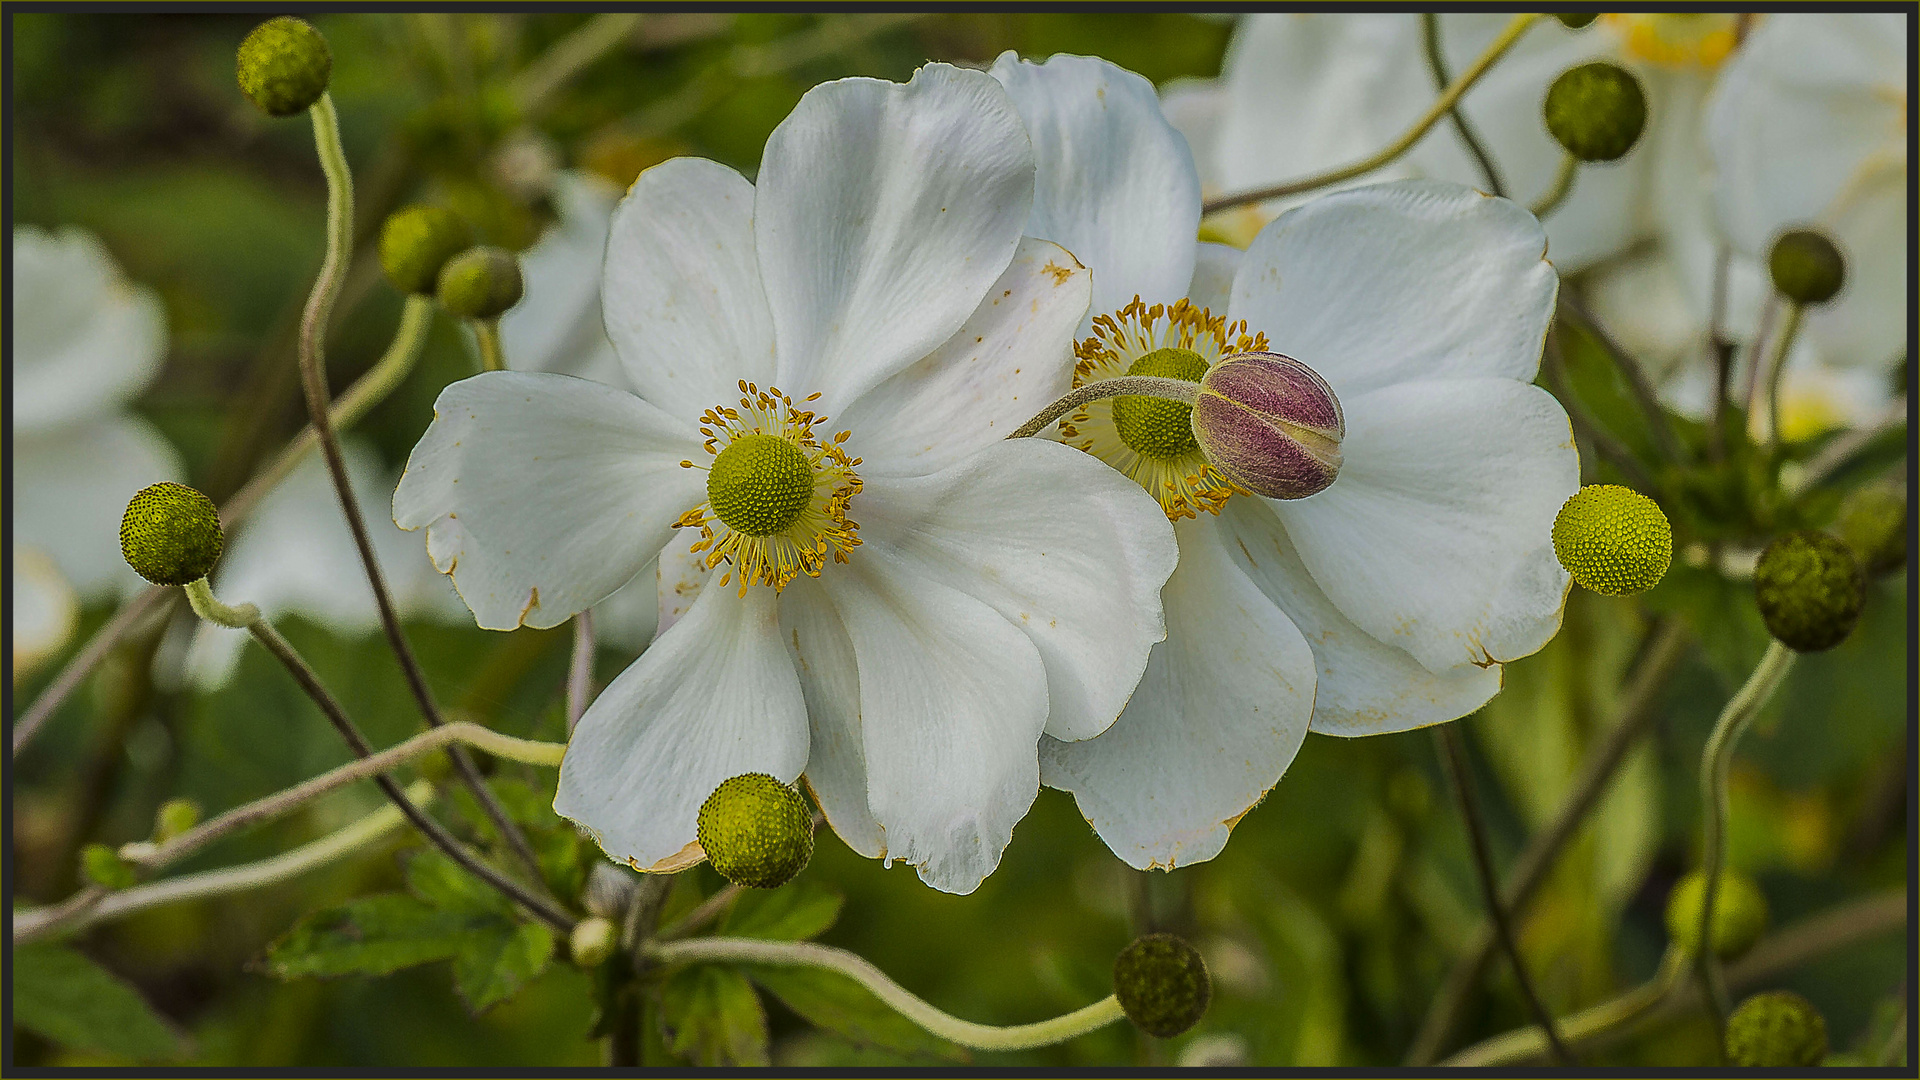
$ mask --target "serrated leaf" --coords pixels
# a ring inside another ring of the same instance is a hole
[[[731,906],[722,924],[722,933],[729,936],[789,940],[800,940],[815,937],[833,926],[844,903],[843,897],[824,885],[811,881],[800,881],[772,890],[745,889]]]
[[[417,897],[433,907],[453,912],[496,915],[511,919],[514,912],[512,902],[492,887],[471,874],[436,849],[419,852],[407,863],[406,876],[408,888]]]
[[[470,1010],[477,1014],[510,997],[545,969],[553,954],[555,943],[551,928],[541,923],[505,924],[469,935],[453,958],[454,987]]]
[[[825,969],[747,965],[743,969],[759,984],[797,1014],[818,1028],[857,1044],[911,1057],[928,1057],[962,1061],[969,1059],[965,1049],[935,1036],[884,1005],[877,997],[849,977]]]
[[[51,944],[35,944],[15,949],[11,971],[14,1023],[61,1045],[141,1061],[162,1061],[179,1056],[182,1038],[169,1023],[158,1015],[133,987],[68,947]]]
[[[384,894],[360,899],[302,917],[289,931],[269,947],[265,969],[283,979],[361,974],[379,975],[457,955],[469,935],[493,922],[492,916],[438,909],[405,894]]]
[[[701,1067],[741,1066],[762,1068],[769,1063],[767,1022],[764,1009],[751,982],[737,970],[707,964],[678,972],[663,986],[661,1001],[663,1019],[670,1034],[671,1051]]]

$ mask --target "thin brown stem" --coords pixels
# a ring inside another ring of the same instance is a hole
[[[151,585],[128,601],[116,613],[67,664],[13,727],[11,753],[15,756],[44,726],[123,637],[155,612],[170,612],[177,596],[169,589]]]
[[[1191,406],[1197,399],[1200,384],[1186,380],[1149,376],[1122,376],[1086,384],[1074,389],[1054,402],[1009,435],[1008,439],[1032,437],[1076,408],[1093,401],[1116,396],[1150,396],[1178,402]]]
[[[1488,186],[1488,194],[1504,197],[1506,192],[1502,178],[1490,155],[1471,126],[1456,100],[1446,111],[1469,154],[1473,157]],[[1443,52],[1438,12],[1422,12],[1423,43],[1427,61],[1437,92],[1444,93],[1452,81],[1446,66]]]
[[[1715,461],[1724,460],[1727,448],[1726,414],[1728,410],[1734,343],[1727,337],[1725,325],[1731,274],[1731,248],[1722,242],[1715,257],[1708,325],[1708,339],[1715,365],[1715,389],[1710,427],[1710,454]]]

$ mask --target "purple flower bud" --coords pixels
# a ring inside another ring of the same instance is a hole
[[[1327,382],[1312,369],[1292,358],[1275,353],[1249,352],[1227,356],[1207,370],[1192,412],[1192,432],[1211,465],[1232,482],[1260,496],[1277,499],[1299,499],[1315,494],[1333,483],[1342,463],[1340,444],[1345,432],[1340,404]]]

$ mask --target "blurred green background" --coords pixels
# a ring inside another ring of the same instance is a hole
[[[1159,81],[1216,75],[1232,22],[1180,14],[647,14],[626,41],[544,93],[531,73],[588,15],[350,14],[317,16],[333,48],[335,97],[359,188],[362,249],[388,211],[422,198],[454,206],[499,244],[525,248],[553,215],[541,196],[516,182],[512,163],[531,153],[619,180],[677,153],[711,157],[753,175],[765,137],[811,84],[851,74],[902,80],[928,59],[985,65],[1002,51],[1097,53]],[[302,423],[291,332],[320,258],[325,193],[305,121],[267,121],[236,92],[233,50],[258,17],[249,15],[13,14],[13,222],[87,228],[102,238],[128,276],[163,297],[172,343],[161,378],[136,406],[182,450],[194,485],[226,497]],[[1082,1065],[1200,1061],[1265,1065],[1395,1064],[1481,911],[1465,839],[1428,731],[1358,740],[1310,736],[1289,773],[1215,861],[1151,878],[1144,893],[1154,923],[1198,942],[1217,980],[1214,1009],[1189,1036],[1152,1045],[1123,1024],[1042,1052],[974,1056],[977,1064]],[[1660,720],[1526,914],[1520,934],[1549,1007],[1564,1015],[1648,978],[1663,950],[1665,890],[1698,860],[1698,755],[1714,716],[1766,645],[1744,587],[1680,564],[1644,605],[1574,592],[1562,634],[1542,653],[1507,668],[1505,693],[1464,725],[1503,868],[1561,801],[1585,752],[1613,718],[1623,674],[1648,634],[1647,609],[1673,611],[1701,633],[1660,699]],[[591,976],[558,961],[515,998],[475,1018],[453,993],[444,963],[383,977],[281,982],[257,966],[268,945],[306,911],[399,886],[404,838],[278,887],[171,907],[90,929],[77,944],[188,1034],[178,1063],[257,1066],[597,1065]],[[75,888],[79,847],[146,837],[159,802],[182,794],[217,812],[347,760],[336,736],[268,656],[250,646],[234,683],[210,696],[152,686],[149,639],[123,646],[15,764],[10,798],[14,903],[52,903]],[[845,894],[844,914],[822,940],[857,951],[941,1008],[979,1022],[1017,1024],[1074,1009],[1108,993],[1111,957],[1136,931],[1141,884],[1091,834],[1066,796],[1047,791],[1019,828],[1000,868],[974,896],[950,897],[850,853],[826,831],[805,877]],[[1805,658],[1743,746],[1734,782],[1733,863],[1758,878],[1778,927],[1842,901],[1902,886],[1906,879],[1905,574],[1873,584],[1862,628],[1839,650]],[[509,635],[423,623],[410,628],[441,701],[509,734],[558,739],[569,633],[522,630]],[[1837,1050],[1877,1037],[1906,970],[1900,939],[1889,937],[1826,956],[1778,979],[1825,1010]],[[345,641],[295,618],[285,628],[379,745],[406,738],[418,724],[397,667],[377,636]],[[472,371],[465,343],[440,319],[418,370],[360,426],[397,472],[443,385]],[[371,258],[359,259],[336,317],[330,360],[336,389],[367,368],[387,344],[401,304]],[[380,804],[370,788],[346,792],[278,824],[217,845],[180,871],[263,858],[333,829]],[[776,1065],[920,1064],[819,1033],[767,998]],[[1608,1064],[1706,1064],[1712,1033],[1692,1019],[1587,1059]],[[1499,960],[1467,1010],[1460,1045],[1527,1022],[1513,981]],[[56,1043],[16,1029],[15,1065],[110,1064],[127,1060]],[[32,701],[64,656],[14,682],[15,703]],[[550,793],[552,773],[503,764],[498,772]],[[603,648],[597,674],[611,679],[632,656]],[[88,609],[70,651],[112,613]],[[719,885],[704,866],[681,889]]]

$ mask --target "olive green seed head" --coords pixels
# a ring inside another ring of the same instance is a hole
[[[1767,927],[1769,911],[1764,895],[1750,878],[1732,871],[1722,871],[1715,893],[1712,938],[1716,955],[1723,960],[1731,960],[1742,955],[1753,946]],[[1668,933],[1673,944],[1689,955],[1699,955],[1700,924],[1705,895],[1706,874],[1696,870],[1683,877],[1670,891],[1665,916]]]
[[[274,117],[289,117],[310,108],[328,89],[332,57],[325,37],[307,21],[288,16],[278,16],[258,25],[242,42],[237,53],[237,76],[240,89],[259,109]]]
[[[467,249],[447,260],[439,272],[437,294],[443,307],[453,315],[484,320],[497,318],[518,303],[523,294],[523,280],[518,260],[509,252],[498,247],[482,246]]]
[[[1864,578],[1857,559],[1844,541],[1822,532],[1802,531],[1780,536],[1761,553],[1753,577],[1758,607],[1771,636],[1798,653],[1828,650],[1844,641],[1856,624],[1864,601]]]
[[[1828,1045],[1826,1022],[1816,1007],[1801,995],[1788,991],[1773,991],[1754,995],[1741,1003],[1727,1019],[1725,1049],[1727,1060],[1735,1066],[1770,1068],[1803,1068],[1819,1065],[1826,1057]]]
[[[619,929],[609,918],[593,915],[579,921],[575,926],[569,938],[569,951],[572,961],[580,967],[589,968],[597,966],[610,956],[618,942]]]
[[[697,838],[714,869],[731,883],[754,888],[776,888],[793,879],[809,862],[813,848],[812,816],[797,790],[764,773],[751,773],[730,778],[719,785],[701,806],[697,822]]]
[[[145,579],[159,585],[184,585],[205,577],[213,568],[224,546],[217,508],[206,495],[188,486],[164,481],[142,490],[128,503],[119,532],[124,559]]]
[[[1566,502],[1557,515],[1550,533],[1557,558],[1577,583],[1588,590],[1605,595],[1625,595],[1649,590],[1663,578],[1671,562],[1673,544],[1671,524],[1657,503],[1632,489],[1617,485],[1587,485]]]
[[[113,849],[103,844],[95,843],[86,845],[81,854],[82,866],[85,876],[96,885],[109,890],[118,891],[132,887],[139,880],[135,869]]]
[[[1907,503],[1904,491],[1892,484],[1876,484],[1854,490],[1842,505],[1835,530],[1854,552],[1866,576],[1875,577],[1897,571],[1906,562],[1908,527]]]
[[[446,209],[424,205],[414,205],[400,209],[386,219],[379,240],[379,252],[381,263],[390,280],[404,293],[432,296],[436,291],[441,271],[448,261],[471,245],[471,231],[461,217]]]
[[[1845,258],[1833,241],[1821,233],[1810,230],[1793,230],[1780,235],[1770,250],[1768,264],[1773,285],[1780,294],[1799,304],[1820,304],[1833,298],[1844,286],[1846,275]]]
[[[1190,943],[1170,933],[1151,933],[1138,938],[1123,949],[1116,958],[1113,975],[1114,993],[1125,1014],[1140,1030],[1159,1038],[1171,1038],[1191,1029],[1204,1015],[1211,1001],[1211,980],[1201,955]]]
[[[1165,459],[1196,451],[1199,447],[1191,426],[1192,407],[1181,402],[1140,395],[1123,395],[1112,398],[1112,414],[1116,430],[1123,443],[1142,456]],[[1207,374],[1208,362],[1199,354],[1188,349],[1164,348],[1143,355],[1129,366],[1126,375],[1160,377],[1198,383]]]
[[[156,812],[153,838],[156,843],[165,843],[194,828],[201,820],[201,809],[195,801],[187,798],[174,798],[163,803]]]
[[[1622,67],[1601,60],[1573,67],[1560,75],[1549,88],[1544,104],[1544,116],[1549,133],[1576,159],[1583,162],[1616,161],[1634,146],[1646,125],[1647,105],[1638,79]]]
[[[715,458],[707,478],[708,502],[715,515],[731,530],[748,536],[763,537],[783,531],[795,522],[813,499],[815,478],[811,461],[797,444],[781,436],[754,432],[734,439]]]
[[[1570,29],[1577,30],[1582,29],[1593,23],[1598,16],[1597,12],[1584,11],[1580,12],[1558,12],[1554,15],[1563,25]]]

